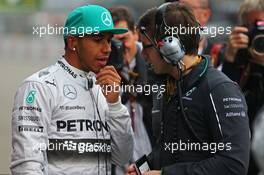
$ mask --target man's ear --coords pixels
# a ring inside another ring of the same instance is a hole
[[[137,42],[139,39],[139,29],[138,31],[135,25],[134,28],[133,32],[132,32],[135,39]]]
[[[77,41],[76,37],[75,37],[71,35],[67,36],[67,49],[74,51],[76,50],[77,42]]]

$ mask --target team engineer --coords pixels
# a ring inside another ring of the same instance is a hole
[[[197,55],[200,37],[199,32],[185,33],[168,33],[169,28],[182,26],[199,29],[199,25],[194,16],[190,8],[178,2],[167,3],[157,8],[150,9],[140,18],[138,27],[143,47],[142,53],[145,59],[151,64],[154,71],[158,74],[167,74],[166,92],[163,96],[160,110],[156,109],[153,113],[161,113],[160,139],[158,139],[156,147],[148,157],[150,171],[145,172],[144,175],[223,175],[246,175],[248,167],[250,144],[250,136],[247,112],[247,105],[243,95],[238,85],[212,66],[209,62],[210,58],[203,56]],[[127,170],[127,175],[136,175],[135,165],[130,165]],[[147,170],[146,162],[140,167],[139,161],[135,163],[143,171]]]

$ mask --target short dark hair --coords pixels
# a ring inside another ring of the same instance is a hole
[[[109,8],[110,13],[111,13],[113,20],[113,21],[115,24],[118,23],[118,22],[123,20],[127,22],[128,28],[129,30],[134,31],[135,23],[134,18],[130,9],[124,6],[119,6],[115,7]]]
[[[198,48],[200,39],[200,35],[199,33],[200,27],[191,9],[187,6],[181,3],[177,2],[174,2],[167,5],[166,10],[164,13],[164,19],[167,25],[168,26],[178,28],[178,30],[182,27],[191,28],[195,28],[195,32],[190,32],[187,34],[182,34],[178,32],[178,35],[185,48],[185,53],[188,55],[196,55],[198,52]],[[147,32],[153,40],[154,39],[158,39],[165,36],[166,32],[165,25],[159,26],[160,30],[156,31],[155,22],[156,15],[157,11],[157,8],[153,8],[151,9],[150,9],[140,17],[138,25],[138,28],[143,27],[145,27]],[[155,36],[159,37],[159,38],[155,38]]]

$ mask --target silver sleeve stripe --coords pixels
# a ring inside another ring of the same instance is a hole
[[[210,92],[210,97],[213,107],[217,121],[219,129],[220,132],[222,137],[223,137],[222,129],[221,126],[218,115],[216,109],[214,101],[211,93]]]

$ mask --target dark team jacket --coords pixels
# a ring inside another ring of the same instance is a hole
[[[243,95],[238,85],[232,81],[219,71],[213,68],[209,62],[209,58],[203,57],[202,62],[197,65],[190,73],[183,78],[182,93],[182,97],[185,114],[194,132],[192,132],[181,112],[178,95],[173,96],[169,101],[163,99],[161,130],[161,135],[158,143],[156,147],[148,157],[150,165],[152,169],[161,169],[163,175],[224,175],[243,175],[247,173],[249,159],[250,141],[250,134],[247,111],[247,105]],[[194,135],[195,133],[201,141],[199,141]]]

